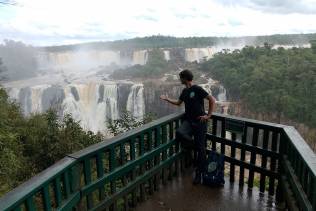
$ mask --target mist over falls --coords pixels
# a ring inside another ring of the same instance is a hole
[[[77,71],[81,69],[88,70],[91,68],[101,67],[105,67],[111,65],[115,65],[119,67],[129,66],[134,65],[145,65],[148,59],[151,49],[147,50],[123,51],[97,50],[80,50],[76,51],[54,52],[40,52],[36,57],[38,68],[43,70],[56,69],[76,69]],[[161,49],[164,54],[164,58],[166,61],[180,59],[184,61],[191,62],[199,62],[204,59],[208,59],[212,58],[213,54],[219,51],[215,48],[211,48],[207,47],[205,48],[187,48]]]

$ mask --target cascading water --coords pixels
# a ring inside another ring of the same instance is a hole
[[[82,126],[86,129],[96,132],[98,131],[105,132],[106,123],[108,119],[117,119],[119,115],[117,105],[117,95],[118,89],[116,84],[103,84],[87,83],[89,84],[84,84],[68,85],[65,90],[65,94],[66,98],[63,102],[63,108],[64,113],[71,113],[73,117],[77,120],[82,122]]]
[[[217,99],[218,102],[226,102],[227,100],[226,90],[222,85],[218,85],[217,82],[210,78],[209,78],[207,83],[203,84],[200,84],[201,87],[205,89],[208,93],[212,95],[212,88],[213,86],[217,86],[219,90],[217,96],[213,96]]]
[[[189,62],[193,62],[195,61],[199,63],[200,62],[204,59],[208,60],[208,59],[212,58],[213,54],[213,52],[211,48],[187,48],[189,49],[185,49],[185,60]]]
[[[52,107],[60,108],[63,114],[71,114],[74,119],[80,122],[81,126],[85,129],[95,132],[99,131],[105,134],[107,133],[106,126],[108,119],[117,119],[119,115],[118,101],[119,97],[118,88],[118,83],[109,81],[99,82],[82,82],[72,83],[65,85],[39,85],[28,87],[12,88],[8,88],[8,92],[11,98],[16,100],[20,105],[25,115],[43,112]],[[134,84],[129,91],[130,92],[126,98],[121,100],[126,102],[126,110],[129,110],[136,118],[140,118],[143,116],[145,107],[144,101],[143,84]]]
[[[128,97],[127,104],[127,111],[131,112],[135,118],[136,117],[138,119],[143,117],[144,115],[145,110],[144,97],[144,88],[142,84],[135,84],[131,87],[131,91]]]
[[[141,65],[145,65],[147,61],[148,57],[148,51],[146,50],[140,50],[138,51],[134,51],[133,54],[133,60],[132,64],[134,65],[138,64]]]
[[[219,87],[219,93],[217,97],[218,99],[218,101],[223,102],[227,101],[227,97],[226,90],[221,84]]]
[[[162,51],[164,52],[164,59],[167,61],[171,60],[170,59],[170,52],[171,51],[167,50]]]

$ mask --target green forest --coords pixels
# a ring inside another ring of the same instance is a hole
[[[279,117],[284,116],[295,121],[303,123],[313,128],[316,128],[316,42],[312,41],[312,48],[294,48],[286,50],[285,48],[272,49],[272,45],[266,43],[263,47],[246,47],[241,50],[236,50],[232,52],[224,51],[215,55],[214,58],[200,65],[200,69],[205,72],[209,73],[217,80],[221,81],[227,90],[231,100],[240,100],[248,106],[252,111],[275,115]]]
[[[52,165],[59,160],[63,158],[68,154],[72,153],[104,140],[104,136],[100,133],[94,134],[93,132],[84,130],[80,125],[79,122],[74,120],[71,115],[67,114],[62,116],[58,110],[51,109],[41,114],[36,114],[26,117],[22,114],[20,106],[16,103],[10,100],[5,90],[0,87],[0,180],[0,197],[23,182]],[[113,135],[117,135],[121,133],[140,126],[153,120],[157,117],[150,113],[145,115],[142,119],[138,120],[125,110],[117,120],[108,119],[107,126],[109,130]]]
[[[57,111],[50,110],[42,114],[34,114],[29,117],[24,117],[18,104],[10,101],[7,94],[4,89],[0,89],[0,167],[0,196],[15,187],[22,182],[28,179],[32,176],[42,171],[64,157],[65,155],[79,150],[102,140],[102,135],[83,130],[77,121],[74,121],[70,114],[60,118]]]

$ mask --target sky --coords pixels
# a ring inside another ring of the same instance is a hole
[[[70,44],[95,41],[107,41],[155,35],[164,35],[180,37],[199,36],[248,36],[278,34],[316,33],[316,0],[186,0],[88,0],[0,0],[0,43],[5,39],[10,39],[22,41],[28,44],[40,46]]]

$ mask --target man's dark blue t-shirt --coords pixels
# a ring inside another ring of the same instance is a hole
[[[193,121],[199,121],[198,117],[207,114],[205,113],[204,102],[204,98],[208,96],[209,94],[201,87],[197,85],[194,85],[189,88],[184,88],[179,98],[179,100],[183,101],[185,104],[185,119]]]

